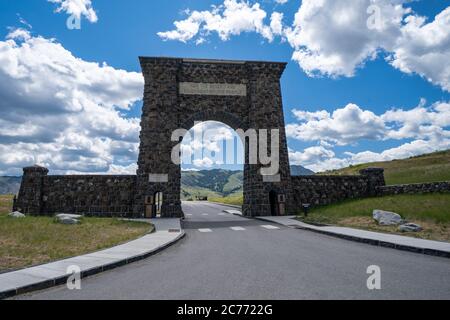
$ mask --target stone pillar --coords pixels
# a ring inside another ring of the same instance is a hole
[[[378,192],[377,187],[381,187],[386,185],[384,174],[384,169],[382,168],[365,168],[367,169],[360,170],[360,174],[367,177],[368,181],[367,195],[370,196],[377,196]]]
[[[291,183],[291,177],[286,135],[281,90],[280,79],[286,67],[286,63],[257,63],[247,62],[249,81],[248,87],[249,93],[249,128],[258,130],[258,139],[260,139],[259,130],[267,129],[269,137],[268,141],[269,153],[273,153],[270,149],[270,132],[274,129],[279,130],[279,175],[272,177],[266,177],[265,181],[260,173],[260,169],[264,167],[260,164],[254,165],[246,165],[246,174],[244,184],[244,198],[243,213],[247,216],[271,216],[271,209],[269,193],[273,191],[280,195],[284,195],[286,202],[286,209],[285,214],[290,214],[294,212],[294,202]]]
[[[173,130],[179,128],[178,84],[177,79],[177,74],[181,63],[181,59],[161,58],[140,58],[141,66],[145,81],[143,112],[141,121],[140,150],[138,162],[136,193],[134,201],[134,216],[141,216],[145,211],[145,196],[153,196],[157,192],[163,192],[162,217],[182,217],[180,194],[180,185],[181,173],[180,166],[173,163],[171,159],[172,148],[179,142],[171,142]],[[159,179],[151,179],[155,176]]]
[[[25,214],[39,215],[42,214],[43,198],[43,183],[44,177],[46,177],[49,171],[48,169],[37,165],[32,167],[27,167],[23,169],[23,175],[20,189],[18,197],[15,204],[15,209]]]

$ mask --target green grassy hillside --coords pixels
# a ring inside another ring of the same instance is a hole
[[[181,195],[183,200],[194,199],[198,196],[206,196],[209,198],[226,198],[231,197],[233,202],[242,202],[243,188],[243,171],[234,171],[215,169],[217,170],[190,171],[182,172],[181,187],[182,190]],[[311,175],[315,173],[301,166],[291,166],[292,175]]]
[[[233,195],[226,197],[214,197],[208,198],[208,201],[215,202],[232,205],[242,206],[243,202],[243,194],[238,194],[240,195]]]
[[[242,194],[243,190],[243,171],[213,170],[205,170],[203,171],[194,171],[182,172],[181,187],[181,195],[183,200],[191,199],[195,199],[196,196],[206,196],[209,198],[216,198],[225,197]]]
[[[433,153],[402,160],[396,160],[388,162],[378,162],[358,165],[342,169],[325,172],[320,174],[353,175],[358,174],[359,170],[369,167],[381,167],[385,169],[385,176],[387,185],[400,184],[420,183],[429,182],[450,181],[450,150]]]

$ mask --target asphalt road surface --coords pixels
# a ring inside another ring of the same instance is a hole
[[[18,297],[17,299],[215,299],[223,300],[241,299],[450,299],[450,259],[429,256],[362,244],[296,229],[287,228],[256,220],[251,220],[224,213],[224,209],[231,209],[213,203],[184,203],[186,237],[175,245],[148,259],[82,280],[82,290],[70,291],[64,286]],[[381,290],[368,290],[367,285],[367,268],[373,264],[381,268]]]

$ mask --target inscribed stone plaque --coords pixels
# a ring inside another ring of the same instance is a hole
[[[245,84],[205,83],[181,82],[179,84],[179,90],[180,94],[189,95],[206,95],[229,96],[247,96],[247,88]]]
[[[168,183],[168,174],[150,174],[149,177],[149,182],[154,183]]]

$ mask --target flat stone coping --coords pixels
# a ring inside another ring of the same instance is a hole
[[[181,228],[180,219],[139,219],[131,221],[140,221],[154,224],[156,231],[146,235],[138,239],[115,247],[84,255],[50,263],[7,273],[0,274],[0,299],[3,299],[28,292],[45,289],[50,287],[65,284],[68,278],[67,268],[71,266],[78,266],[81,270],[81,278],[89,276],[121,266],[144,259],[168,247],[184,237],[185,233]]]
[[[329,226],[321,227],[307,224],[297,220],[295,216],[285,216],[283,217],[257,217],[256,219],[267,221],[290,227],[298,228],[345,239],[364,243],[401,250],[424,254],[443,257],[450,258],[450,243],[437,241],[427,240],[391,234],[387,234],[350,228]]]

